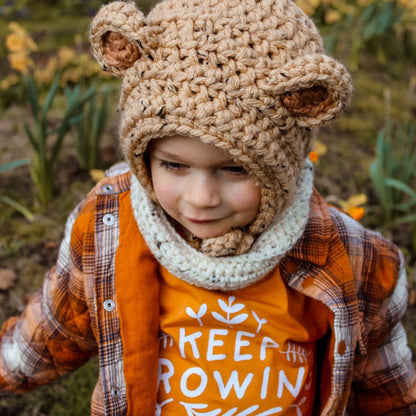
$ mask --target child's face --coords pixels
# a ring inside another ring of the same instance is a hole
[[[261,193],[256,183],[241,166],[237,165],[225,151],[192,138],[177,135],[152,141],[149,151],[151,176],[154,190],[159,203],[164,210],[168,214],[182,226],[185,233],[189,232],[200,238],[218,237],[230,231],[234,228],[241,228],[251,223],[257,215],[260,203]]]

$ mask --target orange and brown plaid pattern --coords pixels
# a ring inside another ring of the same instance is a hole
[[[316,399],[317,415],[343,415],[347,406],[350,415],[416,415],[416,378],[404,332],[400,320],[406,307],[407,291],[403,260],[397,248],[377,234],[365,229],[345,215],[327,206],[317,192],[312,196],[309,222],[302,237],[280,263],[280,273],[290,287],[325,303],[333,313],[332,331],[321,347],[320,395]],[[119,247],[119,218],[120,204],[129,204],[130,173],[117,168],[93,189],[82,204],[71,215],[67,224],[66,235],[62,243],[57,264],[47,275],[42,289],[34,296],[20,318],[12,318],[3,325],[0,341],[0,389],[22,392],[52,381],[58,377],[73,370],[98,353],[100,358],[100,376],[93,395],[91,415],[120,415],[131,414],[127,408],[127,386],[124,378],[122,337],[117,309],[123,306],[115,304],[115,269],[116,253],[124,247]],[[148,302],[158,302],[150,296]]]

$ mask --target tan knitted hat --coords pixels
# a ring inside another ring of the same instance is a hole
[[[155,198],[144,156],[150,140],[175,134],[192,136],[226,151],[262,185],[262,200],[257,218],[243,230],[234,230],[223,236],[199,241],[199,249],[211,257],[244,253],[250,248],[254,240],[294,198],[298,179],[303,169],[311,147],[311,141],[318,128],[341,114],[352,92],[350,76],[341,64],[324,54],[321,38],[312,21],[290,0],[163,0],[146,17],[132,3],[114,2],[101,8],[91,25],[91,42],[94,54],[103,69],[123,79],[120,102],[121,116],[120,134],[123,151],[134,173],[147,191],[151,198]]]

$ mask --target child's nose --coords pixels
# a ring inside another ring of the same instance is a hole
[[[209,208],[218,206],[221,202],[221,197],[219,187],[217,181],[208,173],[196,173],[191,176],[187,182],[183,195],[184,200],[191,205],[198,208]]]

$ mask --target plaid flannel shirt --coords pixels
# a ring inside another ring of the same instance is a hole
[[[321,392],[316,414],[333,415],[351,415],[416,415],[416,378],[404,330],[400,322],[407,304],[407,285],[402,256],[396,247],[376,233],[367,230],[345,215],[332,208],[328,208],[317,192],[312,196],[309,220],[303,235],[296,245],[279,263],[280,273],[289,286],[325,303],[334,315],[330,336],[319,347],[323,355],[320,381]],[[9,319],[2,327],[0,342],[0,389],[22,392],[52,381],[58,377],[77,368],[94,355],[99,354],[100,374],[92,399],[92,415],[119,415],[132,414],[127,408],[127,388],[123,373],[123,345],[115,300],[115,259],[118,248],[120,200],[126,202],[130,198],[121,198],[130,192],[130,175],[123,166],[112,170],[109,176],[99,183],[69,217],[56,266],[47,273],[43,287],[34,295],[21,317]],[[139,413],[148,416],[153,411]],[[348,258],[348,266],[341,261]]]

